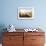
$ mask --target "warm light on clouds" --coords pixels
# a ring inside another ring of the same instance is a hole
[[[25,13],[25,9],[20,9],[21,14],[22,13]]]
[[[20,12],[23,13],[32,12],[32,10],[20,9]]]

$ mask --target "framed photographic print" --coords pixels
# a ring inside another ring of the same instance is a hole
[[[34,8],[30,7],[19,7],[18,10],[18,19],[33,19],[34,17]]]

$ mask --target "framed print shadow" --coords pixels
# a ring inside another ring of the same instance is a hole
[[[34,17],[34,8],[30,7],[19,7],[18,10],[18,19],[33,19]]]

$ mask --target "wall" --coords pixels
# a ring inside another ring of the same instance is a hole
[[[46,5],[46,0],[1,0],[1,11],[0,20],[0,24],[4,24],[6,26],[10,24],[12,24],[17,28],[23,28],[27,27],[25,28],[34,27],[38,27],[39,25],[44,28],[46,28],[46,20],[45,22],[46,18],[46,7],[45,3]],[[34,19],[30,20],[18,20],[17,17],[18,13],[17,12],[18,7],[33,7],[34,9],[34,14],[35,12],[34,17]]]

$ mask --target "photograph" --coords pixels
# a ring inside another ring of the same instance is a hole
[[[34,15],[34,8],[28,7],[19,7],[18,10],[18,19],[32,19]]]

